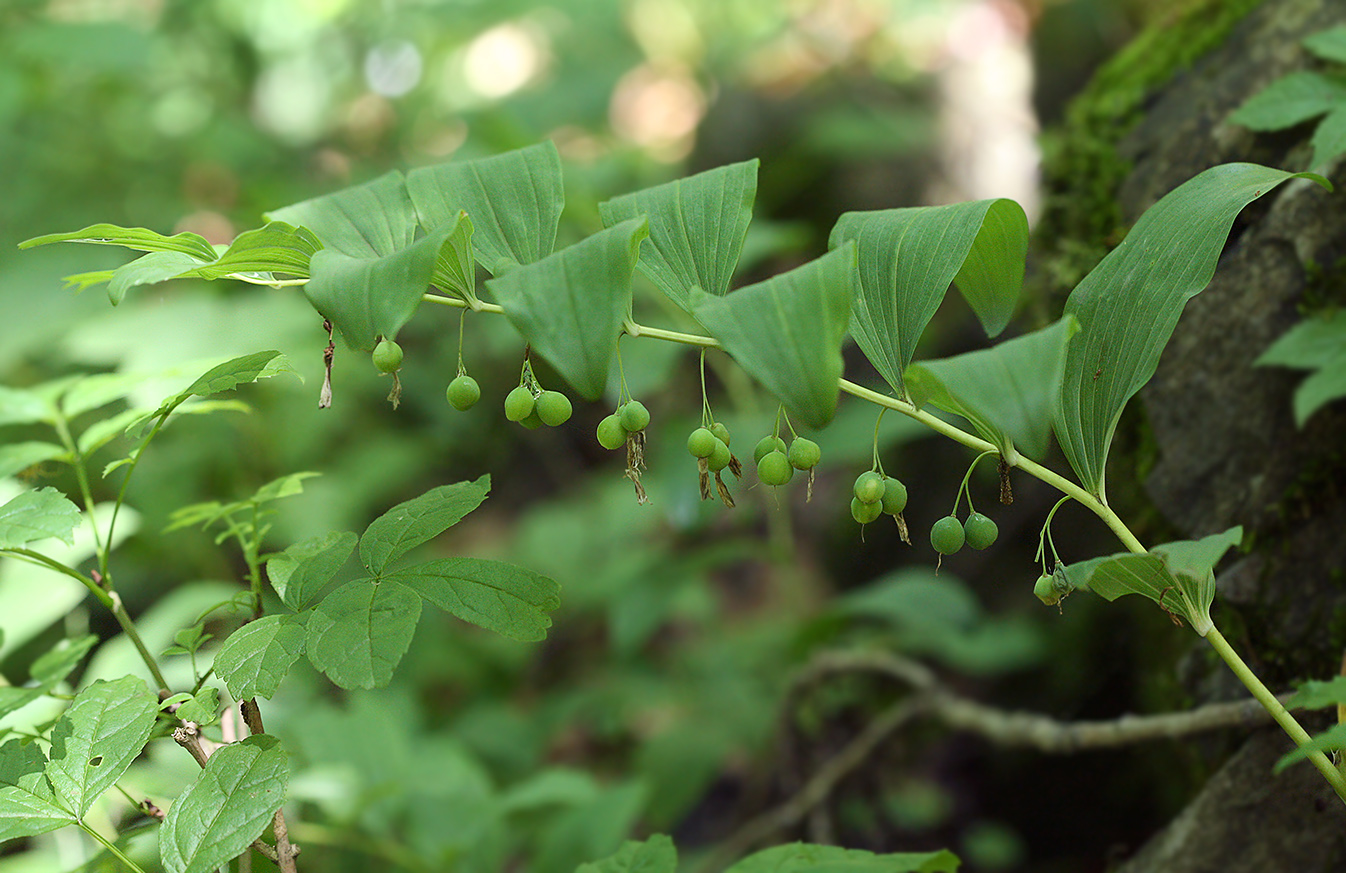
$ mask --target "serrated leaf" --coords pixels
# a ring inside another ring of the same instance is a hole
[[[1309,35],[1303,39],[1302,44],[1315,55],[1325,60],[1341,63],[1346,63],[1346,26],[1338,26]]]
[[[1308,743],[1297,747],[1280,758],[1273,767],[1273,773],[1278,774],[1292,764],[1305,759],[1313,752],[1335,752],[1346,749],[1346,723],[1338,723],[1322,733],[1315,735]]]
[[[380,583],[367,579],[360,579],[344,585],[325,597],[313,611],[308,623],[305,644],[309,660],[336,684],[345,689],[379,687],[387,684],[410,643],[421,611],[421,599],[403,584],[386,580]]]
[[[330,532],[325,535],[313,538],[291,546],[281,553],[269,556],[266,564],[267,574],[273,587],[286,605],[295,610],[303,609],[332,579],[349,558],[355,548],[358,538],[353,532]]]
[[[99,681],[80,692],[52,730],[50,757],[46,773],[55,791],[76,815],[82,818],[96,799],[116,782],[144,747],[154,726],[158,702],[140,678],[127,676],[111,682]]]
[[[832,846],[796,843],[769,848],[753,854],[732,865],[725,873],[956,873],[962,863],[957,856],[947,850],[925,853],[899,853],[881,854]]]
[[[1125,404],[1152,376],[1186,302],[1209,284],[1235,216],[1247,205],[1290,178],[1308,178],[1325,185],[1326,181],[1310,174],[1294,174],[1253,164],[1226,164],[1208,169],[1169,193],[1141,216],[1124,241],[1081,281],[1065,303],[1065,313],[1078,319],[1082,330],[1068,346],[1063,387],[1053,420],[1058,441],[1082,485],[1097,497],[1103,498],[1105,461],[1111,440]]]
[[[262,833],[284,801],[288,780],[287,756],[276,738],[268,735],[257,735],[219,749],[212,754],[201,772],[169,809],[159,833],[161,858],[166,869],[173,873],[207,873],[215,870],[243,852]]]
[[[215,655],[213,667],[235,700],[245,700],[259,697],[270,699],[294,663],[304,652],[308,612],[295,615],[270,615],[248,623],[228,637]]]
[[[940,206],[844,213],[837,222],[828,241],[832,249],[854,239],[857,245],[858,291],[851,307],[851,331],[863,352],[896,393],[904,392],[904,373],[913,358],[917,343],[953,282],[980,318],[987,335],[996,336],[1009,322],[1023,279],[1028,227],[1022,208],[1012,200],[996,199]]]
[[[55,420],[55,407],[39,393],[32,389],[21,389],[0,385],[0,425],[37,423],[39,422],[50,423]]]
[[[144,228],[129,228],[107,223],[100,223],[72,232],[49,234],[29,239],[19,243],[19,249],[25,249],[60,242],[74,242],[115,245],[146,252],[175,252],[185,254],[205,262],[213,261],[216,257],[216,251],[205,238],[195,233],[185,232],[170,236],[166,236]]]
[[[692,296],[694,315],[747,373],[780,398],[794,418],[812,428],[822,428],[834,417],[843,365],[841,347],[849,321],[851,300],[856,281],[855,248],[848,244],[789,272],[718,298],[697,290]]]
[[[74,639],[64,639],[34,661],[29,671],[32,679],[47,688],[53,687],[68,676],[78,665],[83,658],[99,641],[96,635],[86,634]]]
[[[1346,676],[1337,676],[1327,681],[1308,680],[1300,684],[1294,695],[1285,704],[1287,709],[1307,708],[1312,709],[1346,705]]]
[[[559,586],[554,580],[530,570],[501,562],[465,557],[457,557],[431,561],[399,570],[384,577],[402,583],[432,604],[464,620],[512,639],[527,641],[543,640],[551,623],[549,613],[560,606]]]
[[[360,560],[373,575],[380,576],[390,562],[448,529],[483,502],[490,490],[490,477],[486,475],[470,482],[466,481],[434,488],[415,498],[396,505],[370,524],[360,539]]]
[[[759,161],[755,159],[710,170],[612,199],[598,206],[605,226],[611,227],[627,220],[648,217],[649,235],[642,245],[638,267],[666,296],[691,313],[690,288],[697,287],[717,297],[727,293],[742,250],[756,194]]]
[[[1061,389],[1067,344],[1079,328],[1073,317],[1066,316],[1051,326],[988,348],[945,359],[915,362],[905,372],[907,392],[918,409],[927,403],[966,418],[983,438],[997,446],[1002,456],[1013,462],[1017,451],[1039,462],[1046,456],[1051,432],[1051,413]]]
[[[474,230],[473,242],[479,262],[494,275],[499,275],[503,264],[530,264],[552,253],[564,199],[560,156],[552,142],[546,141],[514,151],[471,161],[452,162],[416,169],[407,174],[407,190],[423,225],[430,230],[452,222],[464,210],[471,219]]]
[[[46,761],[39,747],[33,742],[10,741],[0,745],[0,844],[8,840],[42,834],[76,822],[76,817],[60,806],[44,773]]]
[[[1295,71],[1273,82],[1265,89],[1246,100],[1228,119],[1256,131],[1270,131],[1288,128],[1330,111],[1346,102],[1346,78],[1308,71]]]
[[[391,171],[373,180],[265,213],[264,217],[270,222],[280,221],[297,228],[304,227],[311,231],[326,249],[357,259],[379,258],[391,255],[409,246],[414,238],[417,225],[415,211],[408,196],[404,177],[397,171]]]
[[[55,489],[49,487],[22,493],[0,507],[0,548],[19,548],[30,542],[48,537],[56,537],[73,546],[73,530],[81,521],[80,510],[62,494]]]
[[[212,686],[204,686],[193,695],[189,695],[189,699],[178,707],[175,713],[176,718],[202,725],[212,724],[217,720],[219,712],[219,690]]]
[[[628,841],[612,856],[598,861],[581,864],[574,873],[677,873],[677,852],[670,837],[662,834],[654,834],[644,841]]]
[[[215,261],[193,270],[185,275],[210,280],[228,277],[238,273],[281,273],[299,277],[308,277],[310,258],[323,247],[321,240],[307,227],[296,227],[284,221],[271,221],[261,228],[250,230],[238,235],[223,254]]]
[[[511,323],[533,347],[586,399],[597,400],[602,396],[625,318],[631,313],[631,280],[641,241],[649,232],[643,219],[635,219],[612,227],[527,266],[517,268],[485,283]]]
[[[42,462],[54,459],[66,454],[64,447],[56,444],[40,441],[26,441],[0,445],[0,478],[5,478]]]
[[[208,262],[180,252],[152,252],[114,270],[109,282],[108,294],[110,302],[115,306],[121,302],[130,288],[147,284],[153,284],[176,278]]]

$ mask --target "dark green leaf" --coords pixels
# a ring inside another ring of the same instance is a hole
[[[545,258],[487,282],[487,287],[503,307],[508,319],[537,352],[541,353],[582,396],[593,401],[602,396],[624,320],[631,313],[631,280],[641,241],[649,231],[642,218],[614,226]]]
[[[199,725],[208,725],[213,723],[217,720],[219,712],[219,690],[212,686],[204,686],[193,695],[188,695],[188,699],[180,704],[174,715],[178,719],[195,723]]]
[[[9,477],[37,464],[66,455],[66,450],[61,445],[39,441],[25,441],[0,445],[0,478]]]
[[[1346,63],[1346,26],[1338,26],[1309,35],[1303,41],[1303,45],[1315,55],[1325,60],[1341,63]]]
[[[1346,723],[1338,723],[1324,732],[1314,736],[1307,744],[1297,747],[1280,758],[1273,767],[1273,773],[1278,774],[1291,764],[1306,759],[1311,752],[1337,752],[1346,749]]]
[[[283,221],[271,221],[261,228],[250,230],[238,235],[219,259],[193,270],[185,275],[210,280],[228,277],[235,274],[280,273],[298,277],[308,277],[310,258],[324,246],[312,231],[305,227],[295,227]]]
[[[1256,131],[1270,131],[1288,128],[1325,113],[1346,102],[1346,79],[1308,71],[1296,71],[1282,77],[1243,103],[1228,119]]]
[[[0,507],[0,548],[14,548],[21,547],[30,542],[48,537],[56,537],[73,546],[73,530],[81,521],[80,510],[55,488],[45,488],[35,491],[24,492]]]
[[[361,579],[344,585],[325,597],[314,610],[308,622],[305,645],[310,661],[341,688],[368,688],[386,685],[411,642],[421,610],[420,598],[405,586],[396,582]]]
[[[143,256],[113,271],[109,281],[108,297],[114,306],[121,302],[130,288],[146,284],[153,284],[176,278],[208,262],[179,252],[154,252]]]
[[[267,574],[273,587],[286,605],[296,610],[303,609],[332,579],[349,558],[359,540],[353,532],[330,532],[325,535],[292,545],[282,553],[271,555],[267,561]]]
[[[67,677],[78,665],[83,658],[98,642],[98,636],[86,634],[74,639],[64,639],[34,661],[29,671],[33,680],[48,688],[52,687]]]
[[[1346,676],[1338,676],[1328,681],[1310,680],[1302,683],[1292,697],[1285,704],[1287,709],[1307,708],[1312,709],[1346,705]]]
[[[130,675],[111,682],[99,681],[80,692],[53,728],[49,763],[45,772],[56,792],[76,815],[82,818],[96,799],[116,782],[144,747],[154,726],[158,702],[141,679]]]
[[[822,428],[835,414],[839,381],[843,370],[841,346],[849,321],[850,305],[856,279],[854,245],[845,245],[796,269],[721,297],[693,291],[694,315],[748,373],[781,399],[794,418],[813,428]]]
[[[725,873],[956,873],[961,864],[960,860],[948,850],[926,853],[911,853],[875,854],[867,851],[846,849],[834,846],[796,843],[774,847],[755,853],[731,866]]]
[[[1259,366],[1281,366],[1316,370],[1295,392],[1293,404],[1297,424],[1302,427],[1309,417],[1327,403],[1346,395],[1346,318],[1335,312],[1328,312],[1307,319],[1289,330],[1273,343],[1254,363]]]
[[[170,808],[159,833],[161,860],[169,873],[207,873],[215,870],[243,852],[263,832],[284,800],[288,781],[287,756],[276,738],[268,735],[257,735],[216,750],[209,758],[205,767]]]
[[[500,562],[467,557],[436,560],[402,569],[384,577],[402,583],[434,605],[464,620],[513,639],[531,641],[543,640],[551,621],[548,613],[560,606],[559,585],[551,579],[527,569]]]
[[[46,760],[37,744],[32,742],[11,741],[0,744],[0,844],[8,840],[42,834],[76,822],[76,817],[60,806],[44,773]]]
[[[483,502],[490,490],[490,476],[482,476],[476,480],[437,487],[417,497],[397,505],[371,523],[360,540],[360,560],[374,576],[381,575],[390,562],[448,529]]]
[[[409,246],[414,238],[417,225],[415,211],[407,194],[406,181],[399,171],[391,171],[377,179],[266,213],[264,217],[271,222],[278,221],[310,230],[326,248],[351,258],[368,259],[389,256]]]
[[[28,239],[19,244],[20,250],[57,242],[76,242],[115,245],[146,252],[176,252],[185,254],[204,262],[215,261],[216,252],[209,242],[198,234],[187,232],[166,236],[144,228],[128,228],[105,223],[90,226],[74,232],[50,234]]]
[[[246,624],[226,639],[214,658],[213,667],[235,700],[246,700],[256,697],[271,698],[295,661],[303,654],[309,613],[266,616]]]
[[[643,842],[628,841],[613,855],[599,861],[581,864],[574,873],[677,873],[677,853],[672,841],[668,836],[656,833]]]

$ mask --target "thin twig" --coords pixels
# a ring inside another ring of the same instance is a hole
[[[276,839],[275,856],[273,857],[282,873],[297,873],[295,858],[300,852],[299,847],[291,843],[288,836],[288,829],[282,809],[277,809],[273,818],[273,829]],[[252,735],[264,734],[265,730],[260,711],[255,699],[241,701],[240,710],[245,724]]]

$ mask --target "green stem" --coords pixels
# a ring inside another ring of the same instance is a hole
[[[88,834],[101,844],[111,853],[130,869],[142,873],[146,873],[140,866],[130,859],[123,853],[112,843],[107,840],[83,822],[79,821],[77,825]]]
[[[110,610],[125,634],[130,639],[158,686],[158,690],[165,692],[170,691],[169,686],[159,667],[155,658],[149,651],[124,606],[119,596],[115,592],[110,592],[112,602]]]
[[[54,423],[56,431],[64,446],[70,453],[71,461],[88,517],[97,553],[102,554],[104,550],[102,539],[98,530],[94,510],[95,505],[83,457],[69,429],[68,422],[64,415],[58,415]]]

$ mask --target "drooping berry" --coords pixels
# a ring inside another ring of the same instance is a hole
[[[757,471],[759,479],[765,484],[773,486],[781,486],[787,484],[793,476],[794,470],[784,453],[780,451],[771,451],[764,454],[757,464]]]
[[[535,430],[541,427],[544,423],[539,415],[536,405],[530,414],[519,422],[520,425],[529,430]]]
[[[379,371],[386,374],[396,372],[400,367],[403,360],[403,352],[399,345],[390,339],[382,339],[375,347],[372,354],[373,363]]]
[[[754,463],[760,463],[763,456],[770,452],[777,451],[785,453],[787,449],[784,441],[777,436],[767,435],[762,438],[755,447],[753,455],[754,459]]]
[[[856,522],[863,525],[875,521],[882,513],[882,508],[880,502],[865,502],[853,497],[850,505],[851,515]]]
[[[535,400],[531,391],[527,386],[519,385],[510,391],[507,395],[504,402],[504,409],[506,418],[511,421],[520,422],[527,418],[535,409]]]
[[[698,427],[688,436],[687,445],[689,453],[695,458],[709,458],[714,451],[716,438],[707,427]]]
[[[879,504],[882,499],[885,488],[884,476],[873,470],[862,473],[856,480],[853,489],[854,497],[862,503]],[[881,506],[878,511],[882,512]]]
[[[790,445],[788,453],[788,458],[792,466],[800,470],[810,470],[820,462],[821,452],[819,445],[814,441],[804,438],[795,438]]]
[[[726,426],[720,422],[715,422],[710,427],[711,433],[728,447],[731,443],[730,435]]]
[[[900,514],[907,504],[908,495],[906,487],[900,480],[884,476],[884,489],[881,504],[883,512],[893,515]]]
[[[535,411],[542,423],[552,427],[561,425],[571,418],[572,410],[571,401],[563,393],[552,390],[545,390],[536,398]]]
[[[932,527],[930,536],[932,547],[942,555],[952,555],[959,551],[964,543],[965,535],[962,523],[954,516],[950,515],[939,519]]]
[[[650,414],[645,406],[640,401],[632,400],[624,404],[620,410],[620,418],[622,426],[628,433],[634,433],[644,430],[650,421]]]
[[[1046,605],[1057,605],[1061,599],[1061,595],[1057,592],[1052,575],[1043,573],[1035,582],[1033,590],[1036,597]]]
[[[732,457],[731,453],[727,445],[722,441],[717,438],[711,455],[706,459],[708,468],[712,472],[719,472],[729,465]]]
[[[477,381],[471,376],[464,374],[456,377],[449,384],[446,391],[446,397],[449,403],[456,409],[460,411],[466,411],[475,405],[480,399],[481,391]]]
[[[967,545],[976,550],[982,550],[994,543],[998,535],[998,527],[995,521],[985,515],[978,512],[973,512],[968,516],[963,525]]]
[[[626,441],[627,433],[622,426],[620,416],[616,413],[612,413],[601,420],[596,431],[598,441],[605,449],[615,450],[621,447]]]

